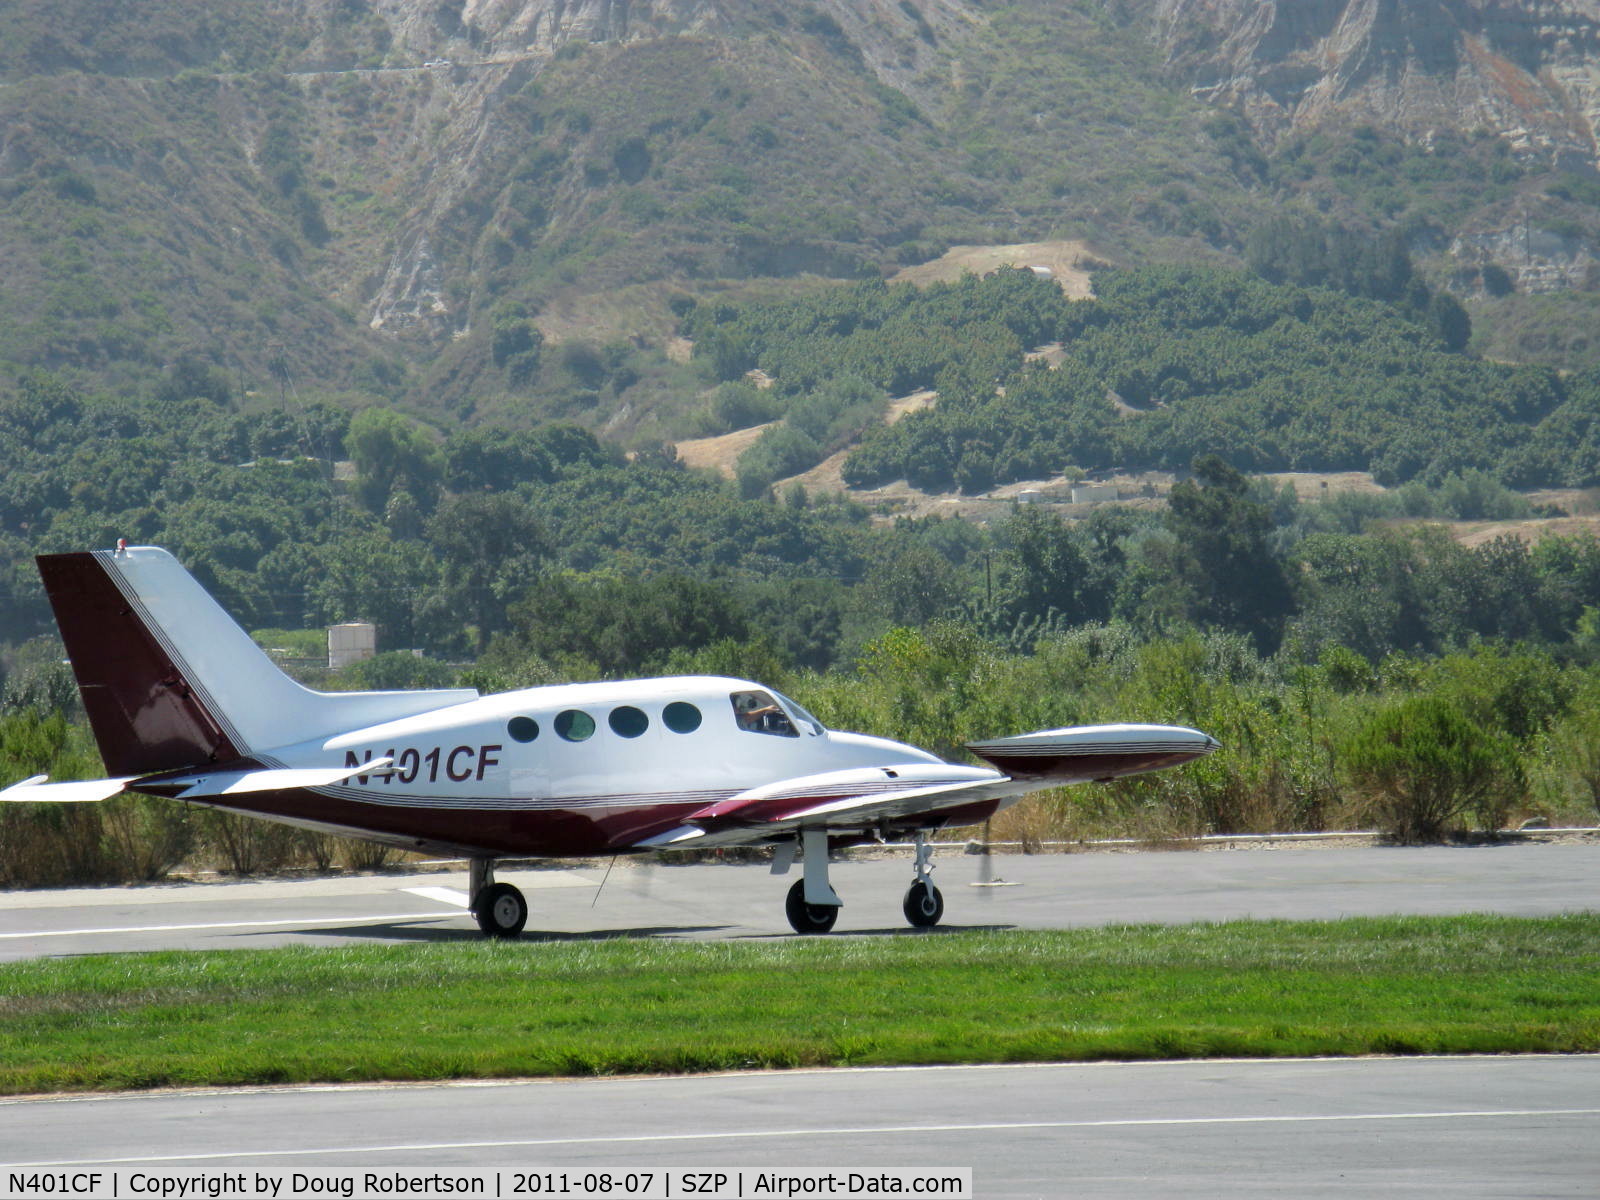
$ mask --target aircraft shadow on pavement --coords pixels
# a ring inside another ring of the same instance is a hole
[[[788,931],[779,931],[734,935],[739,940],[757,940],[801,937],[904,937],[935,936],[974,932],[1001,932],[1013,930],[1018,926],[1006,924],[942,924],[933,928],[921,929],[899,926],[858,929],[836,929],[825,934],[811,934],[801,935]]]
[[[374,923],[294,931],[310,935],[401,942],[477,942],[484,940],[484,934],[469,926],[447,926],[404,923]],[[572,932],[525,929],[518,940],[525,942],[574,942],[604,940],[627,937],[677,937],[714,933],[730,927],[718,925],[708,926],[668,926],[608,929]],[[272,931],[280,935],[286,930]]]

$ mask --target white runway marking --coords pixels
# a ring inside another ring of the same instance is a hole
[[[464,909],[470,906],[469,898],[464,890],[447,887],[429,886],[402,889],[407,893],[453,905]]]
[[[246,928],[292,928],[310,925],[366,925],[389,921],[442,919],[452,917],[453,913],[427,912],[395,914],[352,914],[336,917],[310,918],[283,918],[265,920],[101,928],[0,933],[0,940],[52,937],[125,934]]]
[[[1469,1120],[1532,1117],[1590,1117],[1600,1115],[1600,1108],[1436,1111],[1423,1112],[1124,1119],[845,1127],[557,1138],[399,1144],[269,1150],[245,1150],[203,1153],[0,1163],[0,1170],[44,1169],[184,1162],[420,1152],[541,1148],[546,1147],[800,1138],[897,1134],[1011,1132],[1045,1130],[1348,1123],[1352,1122]]]

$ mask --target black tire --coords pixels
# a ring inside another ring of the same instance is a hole
[[[938,888],[930,884],[920,881],[912,883],[905,896],[903,906],[904,916],[913,927],[930,928],[939,924],[944,910],[943,898]]]
[[[482,888],[473,902],[471,910],[485,936],[504,939],[515,939],[523,931],[528,917],[528,905],[522,893],[514,886],[504,883],[494,883]]]
[[[801,879],[790,888],[786,900],[786,914],[793,929],[800,934],[827,933],[832,929],[837,919],[839,908],[833,905],[813,905],[806,902],[804,894],[804,883]]]

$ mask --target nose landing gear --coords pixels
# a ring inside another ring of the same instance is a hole
[[[907,921],[915,928],[930,928],[939,924],[945,907],[940,890],[931,882],[931,849],[927,846],[924,832],[920,830],[915,834],[915,856],[914,879],[904,898],[903,911]]]

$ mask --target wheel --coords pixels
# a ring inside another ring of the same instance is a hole
[[[829,932],[833,927],[839,911],[838,906],[807,904],[804,894],[804,881],[796,881],[788,892],[786,900],[786,914],[791,925],[796,932],[804,934]]]
[[[474,901],[471,910],[484,934],[491,937],[510,939],[518,937],[526,924],[528,913],[527,903],[521,892],[514,886],[504,883],[492,883],[481,889]]]
[[[942,895],[936,886],[917,880],[907,891],[903,905],[904,916],[913,927],[929,928],[937,925],[942,917],[944,906]]]

